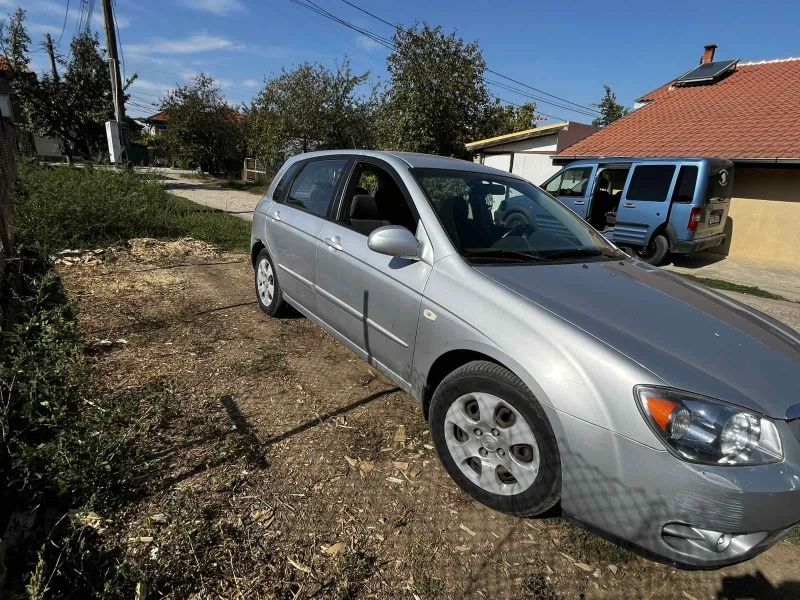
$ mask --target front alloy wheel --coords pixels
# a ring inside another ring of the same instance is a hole
[[[556,440],[548,419],[543,409],[531,392],[518,377],[500,365],[487,361],[474,361],[454,370],[438,385],[431,401],[429,420],[431,437],[441,462],[455,482],[477,500],[496,510],[519,516],[530,516],[544,513],[559,500],[561,487],[561,463]]]

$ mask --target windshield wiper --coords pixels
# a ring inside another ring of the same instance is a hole
[[[609,254],[599,249],[593,248],[574,248],[555,252],[545,255],[548,260],[564,258],[593,257],[601,256],[608,258],[614,258],[614,254]]]
[[[474,259],[499,260],[505,262],[514,262],[518,263],[527,262],[547,262],[547,259],[531,254],[515,250],[486,248],[478,251],[473,251],[465,250],[462,254],[465,258]]]

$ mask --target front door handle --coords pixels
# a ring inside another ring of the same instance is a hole
[[[627,208],[636,208],[636,205],[632,203],[626,203],[622,205],[624,206],[622,207]]]
[[[331,238],[325,238],[324,240],[327,245],[333,249],[341,251],[343,248],[341,244],[341,240],[339,236],[335,236]]]
[[[275,221],[279,221],[281,220],[279,211],[276,211],[272,213],[267,213],[267,215]]]
[[[581,200],[576,200],[575,202],[574,200],[574,205],[584,205],[585,203],[585,201]]]

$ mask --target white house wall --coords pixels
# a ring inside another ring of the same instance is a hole
[[[511,153],[506,154],[488,155],[485,156],[484,163],[486,166],[509,172],[511,164]]]
[[[512,172],[528,180],[537,185],[539,185],[562,168],[559,166],[554,166],[550,155],[544,154],[515,154],[514,159]]]
[[[557,149],[558,136],[557,132],[549,135],[497,145],[486,148],[482,150],[487,153],[502,152],[548,151],[555,153]]]

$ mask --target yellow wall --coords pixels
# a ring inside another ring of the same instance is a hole
[[[724,245],[714,250],[736,258],[771,261],[800,266],[800,170],[780,169],[751,169],[742,168],[734,170],[734,188],[726,228],[728,239]]]

